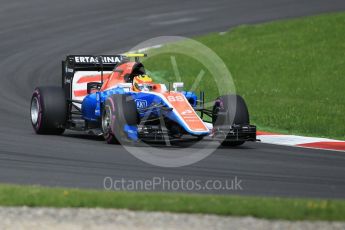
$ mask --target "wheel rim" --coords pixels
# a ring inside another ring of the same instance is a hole
[[[38,122],[40,107],[39,101],[37,97],[34,97],[31,104],[31,120],[34,125],[36,125]]]
[[[110,129],[110,122],[111,124],[110,114],[108,110],[106,109],[105,108],[102,118],[102,129],[104,134],[108,134]]]

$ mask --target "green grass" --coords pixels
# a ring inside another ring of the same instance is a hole
[[[345,19],[345,13],[334,13],[297,19],[272,22],[258,25],[244,25],[222,34],[216,33],[196,38],[196,40],[206,45],[219,55],[232,73],[237,92],[245,98],[249,108],[252,122],[262,130],[306,135],[327,137],[345,140]],[[166,54],[147,59],[146,66],[156,77],[170,81],[174,75],[170,59],[171,54]],[[182,55],[176,54],[176,59],[183,79],[189,88],[202,67],[200,63]],[[210,74],[207,70],[204,79],[199,88],[206,91],[208,95],[207,99],[211,100],[218,95],[214,80],[210,79]]]
[[[124,192],[117,192],[86,190],[55,188],[48,188],[33,186],[0,185],[0,205],[5,206],[52,207],[77,207],[92,208],[96,207],[151,211],[162,211],[182,213],[196,213],[241,216],[251,216],[259,218],[295,220],[334,220],[345,221],[345,201],[341,200],[292,199],[284,198],[266,198],[235,196],[183,194],[165,193],[146,193]]]

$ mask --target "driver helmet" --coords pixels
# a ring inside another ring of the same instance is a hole
[[[145,91],[145,90],[149,91],[150,89],[150,84],[154,81],[147,75],[138,75],[133,78],[133,90],[137,92],[141,91]]]

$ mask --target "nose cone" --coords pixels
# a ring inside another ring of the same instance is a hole
[[[173,109],[172,111],[176,117],[178,122],[181,126],[185,128],[186,131],[193,135],[206,135],[210,133],[209,129],[204,123],[201,119],[196,113],[194,109],[190,104],[189,102],[183,94],[178,92],[168,92],[170,93],[166,93],[162,94],[164,98],[164,99]]]

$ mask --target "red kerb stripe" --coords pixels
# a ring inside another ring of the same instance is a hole
[[[318,148],[322,149],[339,150],[345,150],[345,142],[315,142],[311,143],[308,143],[296,145],[298,146],[305,147]]]
[[[268,132],[262,131],[257,131],[257,133],[255,134],[260,135],[283,135],[281,134]]]

